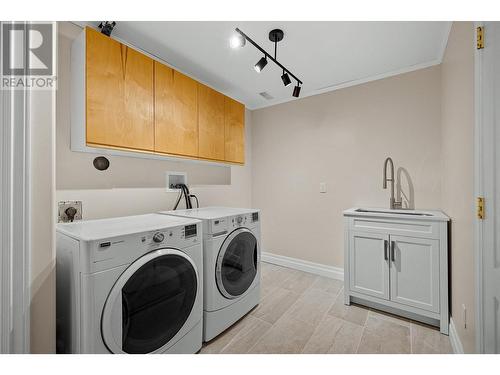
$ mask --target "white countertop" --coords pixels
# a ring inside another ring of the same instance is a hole
[[[170,228],[183,225],[188,225],[200,222],[200,220],[156,214],[141,215],[122,217],[104,219],[80,221],[69,223],[60,223],[56,225],[56,230],[78,240],[89,241],[99,240],[109,238]]]
[[[419,210],[397,209],[378,208],[366,207],[355,207],[343,211],[344,216],[371,217],[392,218],[412,220],[435,221],[448,221],[451,219],[441,211],[437,210]],[[361,212],[356,210],[365,210]]]

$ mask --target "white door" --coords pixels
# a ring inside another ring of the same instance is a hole
[[[350,240],[349,248],[350,266],[350,281],[350,290],[360,293],[384,299],[389,299],[389,257],[388,246],[389,236],[384,234],[373,233],[358,231],[353,231]]]
[[[500,239],[498,235],[500,231],[500,155],[500,87],[500,22],[487,22],[483,25],[484,33],[484,48],[476,51],[476,102],[475,185],[476,195],[484,197],[485,205],[485,215],[483,220],[477,218],[476,233],[477,272],[478,328],[478,351],[485,353],[500,353]]]
[[[390,235],[390,272],[391,286],[390,299],[395,302],[415,307],[434,312],[439,312],[439,240],[397,236]]]

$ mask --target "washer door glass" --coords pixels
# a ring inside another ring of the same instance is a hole
[[[144,264],[129,277],[121,289],[122,315],[122,351],[128,353],[151,353],[168,343],[177,333],[181,329],[188,318],[195,302],[197,291],[197,274],[191,262],[183,256],[169,254],[157,257]]]
[[[246,292],[253,282],[257,273],[257,241],[254,235],[247,229],[238,229],[231,233],[224,242],[219,254],[216,273],[217,277],[217,282],[219,289],[224,296],[228,298],[235,298]]]

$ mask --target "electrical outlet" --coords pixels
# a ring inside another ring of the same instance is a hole
[[[69,222],[73,221],[82,220],[82,201],[62,201],[58,203],[58,222]],[[71,220],[72,208],[76,210],[72,219]]]
[[[320,182],[320,193],[326,193],[327,191],[327,187],[325,182]]]
[[[467,329],[467,310],[465,304],[462,304],[462,315],[463,329]]]

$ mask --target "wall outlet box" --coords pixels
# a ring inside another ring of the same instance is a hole
[[[58,222],[69,222],[73,221],[82,220],[82,201],[62,201],[58,203]]]
[[[170,171],[166,172],[166,191],[169,192],[178,192],[179,190],[180,189],[174,187],[178,184],[182,184],[187,185],[187,173],[185,172],[173,172]]]

